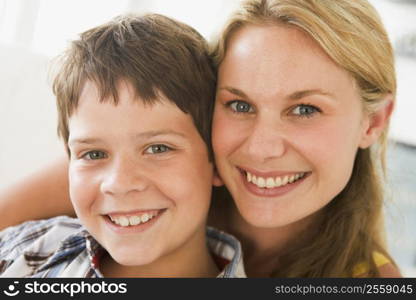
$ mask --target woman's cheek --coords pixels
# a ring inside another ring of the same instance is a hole
[[[243,133],[247,131],[242,121],[234,120],[228,116],[223,112],[219,112],[214,115],[213,125],[212,140],[213,145],[214,153],[216,157],[220,158],[229,154],[236,148],[240,141],[244,139]]]

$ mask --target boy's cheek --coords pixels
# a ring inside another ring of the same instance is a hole
[[[98,186],[95,182],[95,178],[89,174],[91,172],[86,172],[80,171],[76,169],[70,169],[69,174],[69,187],[71,200],[75,206],[92,201],[92,194],[95,194],[94,190],[97,190]]]

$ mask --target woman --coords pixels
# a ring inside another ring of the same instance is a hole
[[[213,142],[217,168],[235,203],[226,215],[232,221],[224,222],[222,226],[242,240],[244,247],[247,272],[252,275],[303,276],[333,276],[352,275],[379,276],[379,265],[387,257],[379,230],[383,198],[381,178],[377,175],[377,167],[384,157],[388,120],[393,108],[396,86],[392,50],[385,32],[375,11],[366,1],[344,1],[248,1],[226,27],[216,49],[216,56],[219,67],[217,94],[213,125]],[[384,271],[388,269],[398,275],[392,264],[386,264]]]
[[[287,277],[400,276],[396,266],[384,248],[382,236],[382,222],[383,182],[377,171],[383,166],[388,122],[393,108],[396,88],[392,49],[384,29],[374,9],[364,0],[314,1],[290,0],[250,0],[244,3],[225,28],[214,52],[218,67],[218,84],[212,136],[218,172],[229,192],[222,188],[218,189],[211,212],[211,223],[237,236],[242,241],[247,275],[260,277],[277,276]],[[47,189],[49,179],[58,180],[57,186],[63,186],[65,168],[56,164],[28,185],[39,189],[38,182]],[[63,198],[66,193],[61,190],[58,197],[53,190],[47,202],[57,204],[52,200]],[[26,195],[20,195],[10,188],[10,198],[27,199]],[[60,200],[57,207],[45,210],[61,214],[63,205]],[[36,201],[41,204],[45,197],[43,193]],[[50,215],[42,210],[41,217]]]

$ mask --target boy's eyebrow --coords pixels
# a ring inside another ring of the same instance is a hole
[[[152,138],[157,136],[166,135],[174,135],[178,136],[182,138],[186,138],[186,137],[183,133],[168,129],[164,130],[154,130],[141,133],[136,135],[136,138],[144,139],[148,138]]]
[[[137,139],[145,139],[152,138],[157,136],[166,135],[175,135],[180,137],[186,139],[186,135],[180,132],[179,132],[167,129],[169,130],[154,130],[141,133],[135,135],[136,140]],[[81,137],[79,138],[69,139],[68,144],[68,145],[81,144],[96,144],[104,141],[98,138],[85,138]]]
[[[69,139],[68,141],[68,145],[70,146],[76,144],[95,144],[103,141],[97,138],[75,138],[73,139]]]
[[[318,95],[329,96],[335,99],[334,95],[328,92],[324,91],[320,89],[310,89],[308,90],[302,90],[294,92],[287,96],[286,98],[290,100],[299,100],[305,97],[307,97],[313,95]],[[222,87],[218,89],[221,90],[225,90],[240,97],[247,99],[251,99],[241,90],[236,88],[225,86],[227,87]]]

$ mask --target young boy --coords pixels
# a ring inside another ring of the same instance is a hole
[[[11,227],[0,233],[0,272],[3,277],[209,277],[244,277],[241,248],[237,240],[226,234],[206,226],[213,179],[213,166],[210,142],[210,128],[215,88],[215,74],[202,37],[189,26],[159,15],[147,15],[142,17],[124,16],[83,33],[79,40],[74,41],[62,59],[62,64],[52,86],[57,99],[59,118],[58,131],[65,142],[69,156],[69,176],[70,194],[78,219],[63,217],[25,223],[15,227]]]

